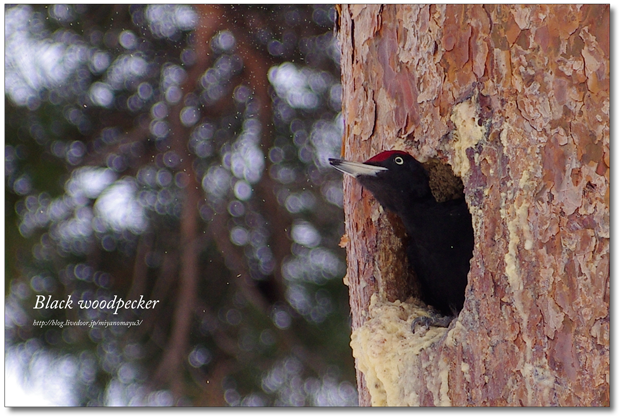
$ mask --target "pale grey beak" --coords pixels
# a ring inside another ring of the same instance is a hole
[[[342,172],[351,176],[356,177],[361,175],[372,176],[376,176],[380,171],[388,170],[384,167],[371,165],[363,163],[347,161],[342,159],[330,158],[329,162],[333,167]]]

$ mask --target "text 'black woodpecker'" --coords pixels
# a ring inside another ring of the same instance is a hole
[[[471,217],[464,197],[438,203],[432,194],[429,184],[429,175],[423,165],[405,151],[384,151],[363,163],[353,162],[337,159],[329,159],[330,164],[337,169],[356,178],[376,199],[384,208],[397,214],[404,223],[409,239],[407,254],[408,260],[420,283],[423,301],[446,316],[456,315],[462,308],[474,243]],[[440,322],[432,322],[433,325],[448,325]]]

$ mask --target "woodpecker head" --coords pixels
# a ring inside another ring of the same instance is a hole
[[[354,162],[338,159],[329,159],[330,164],[335,168],[344,173],[355,177],[363,186],[369,190],[382,206],[397,213],[405,209],[412,199],[424,199],[432,196],[429,184],[429,176],[423,166],[409,154],[403,151],[394,150],[381,152],[363,163]]]

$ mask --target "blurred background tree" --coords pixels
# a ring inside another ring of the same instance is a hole
[[[280,5],[264,6],[100,5],[18,5],[5,8],[5,70],[6,360],[31,386],[64,378],[62,405],[354,405],[357,401],[349,339],[350,331],[343,249],[337,247],[343,228],[341,177],[327,166],[327,156],[339,156],[342,132],[339,49],[332,34],[336,15],[332,6]],[[104,309],[32,309],[39,294],[58,299],[108,300],[114,298],[160,300],[153,311],[118,310],[118,316]],[[144,320],[137,327],[33,326],[33,320]]]

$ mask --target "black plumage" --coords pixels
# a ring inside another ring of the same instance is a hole
[[[429,175],[423,165],[406,152],[400,151],[385,151],[362,163],[351,162],[339,159],[330,159],[330,164],[340,171],[353,176],[369,191],[384,208],[397,214],[403,222],[409,237],[407,252],[408,260],[416,275],[421,287],[423,301],[446,316],[456,315],[462,309],[474,243],[471,216],[463,196],[439,203],[432,194],[429,184]]]

